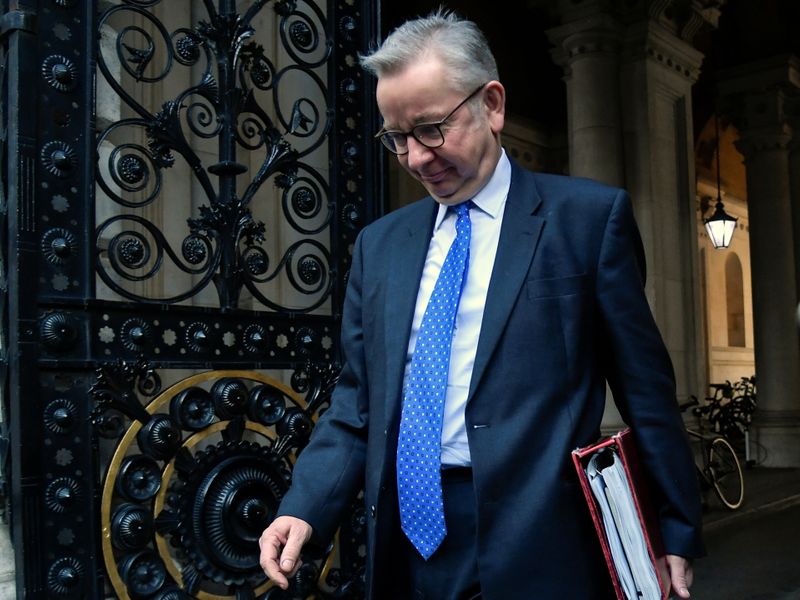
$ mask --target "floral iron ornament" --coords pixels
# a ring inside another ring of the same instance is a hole
[[[218,9],[210,0],[202,2],[209,17],[192,27],[168,31],[150,9],[161,2],[150,0],[113,5],[99,19],[100,30],[116,29],[113,51],[101,45],[97,63],[105,80],[133,115],[108,125],[98,136],[98,155],[108,157],[98,170],[98,187],[108,199],[131,212],[116,214],[97,224],[97,274],[110,289],[129,300],[176,303],[195,296],[213,282],[221,309],[238,308],[242,291],[271,310],[289,309],[270,295],[271,285],[283,279],[307,301],[291,311],[311,312],[330,298],[333,282],[330,252],[319,236],[330,232],[336,209],[328,198],[329,187],[324,177],[308,163],[311,154],[325,147],[332,125],[332,112],[326,108],[328,89],[318,73],[331,58],[331,40],[323,39],[325,17],[314,3],[260,0],[250,3],[244,14],[238,14],[233,0],[220,0]],[[180,160],[185,164],[207,203],[199,207],[199,216],[187,218],[187,234],[177,242],[141,212],[144,207],[164,200],[165,172]],[[276,265],[266,248],[267,236],[264,223],[255,219],[250,208],[265,196],[260,191],[270,179],[280,191],[283,217],[301,238],[287,245]],[[293,63],[279,69],[255,40],[253,22],[270,4],[277,19],[281,46]],[[196,74],[196,82],[173,97],[164,99],[159,112],[152,113],[125,83],[129,80],[136,89],[167,81],[173,74]],[[144,296],[136,285],[154,278],[168,267],[186,275],[186,289],[160,297]],[[216,141],[217,162],[205,165],[197,141]],[[258,163],[252,176],[247,173],[252,163]],[[125,25],[135,19],[144,25]]]

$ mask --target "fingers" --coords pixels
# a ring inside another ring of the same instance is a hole
[[[289,536],[285,544],[282,552],[280,556],[280,568],[284,573],[293,574],[296,569],[299,565],[300,554],[303,546],[307,540],[305,536],[305,532],[301,531],[302,527],[294,527],[289,531]]]
[[[689,590],[693,581],[693,571],[690,562],[684,557],[673,555],[667,555],[666,557],[668,568],[670,575],[672,588],[679,598],[687,599],[691,596]]]
[[[292,576],[301,564],[300,555],[303,546],[311,537],[312,529],[310,525],[303,520],[292,517],[282,516],[275,520],[263,533],[259,541],[261,551],[260,560],[260,565],[271,580],[282,589],[287,589],[289,585],[288,578]]]
[[[263,532],[259,542],[261,552],[260,557],[260,565],[270,579],[277,585],[283,589],[287,589],[288,585],[288,581],[285,575],[281,571],[278,561],[283,543],[273,523]]]

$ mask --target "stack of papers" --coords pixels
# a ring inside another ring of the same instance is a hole
[[[622,589],[629,600],[658,600],[662,597],[658,578],[648,552],[645,536],[621,460],[614,450],[608,448],[594,454],[587,465],[586,471],[591,488],[601,512],[604,527],[610,550]],[[609,460],[611,454],[611,464],[604,466]]]

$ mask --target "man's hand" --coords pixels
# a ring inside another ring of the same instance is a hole
[[[302,547],[311,538],[312,528],[306,521],[290,516],[281,516],[274,520],[262,534],[259,541],[260,549],[260,565],[272,581],[284,590],[288,588],[288,578],[294,574],[301,564],[299,558]]]
[[[680,556],[667,554],[666,558],[668,570],[670,575],[673,592],[680,598],[686,599],[690,597],[689,589],[693,581],[693,572],[691,564],[689,560]]]

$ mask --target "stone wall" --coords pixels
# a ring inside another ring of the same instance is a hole
[[[14,563],[14,555],[10,540],[10,530],[8,524],[0,523],[0,600],[13,600],[16,596],[15,576]]]

